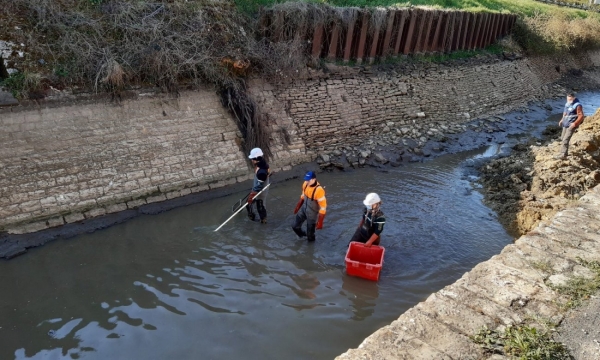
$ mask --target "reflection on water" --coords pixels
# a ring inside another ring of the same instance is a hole
[[[328,187],[328,211],[323,230],[318,230],[316,244],[298,240],[291,230],[293,204],[300,191],[301,181],[273,182],[268,203],[270,224],[251,223],[241,214],[215,234],[214,229],[231,214],[231,205],[245,194],[238,194],[152,216],[143,216],[114,227],[66,241],[58,241],[9,262],[0,263],[1,276],[5,288],[0,301],[3,316],[0,323],[0,359],[37,359],[83,358],[90,359],[211,359],[244,358],[281,359],[331,358],[351,347],[357,346],[365,337],[438,289],[454,281],[473,266],[497,253],[511,240],[462,175],[459,165],[463,160],[485,153],[477,151],[384,171],[364,170],[319,175],[319,181]],[[364,195],[372,191],[378,192],[384,201],[383,208],[388,220],[382,238],[386,253],[380,281],[376,283],[344,275],[344,257],[348,242],[360,220]]]

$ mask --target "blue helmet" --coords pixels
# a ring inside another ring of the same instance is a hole
[[[316,176],[315,172],[311,171],[309,171],[305,174],[304,179],[306,181],[310,181],[312,179],[316,178]]]

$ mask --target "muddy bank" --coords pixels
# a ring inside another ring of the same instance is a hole
[[[544,131],[542,140],[531,140],[525,144],[518,144],[512,147],[513,152],[507,157],[493,160],[479,168],[485,196],[484,200],[498,215],[501,222],[515,236],[523,235],[533,229],[539,222],[550,219],[553,215],[584,195],[586,191],[600,183],[599,163],[600,159],[600,111],[592,116],[588,116],[571,139],[568,158],[563,160],[553,158],[560,150],[559,138],[561,129],[557,126],[550,126]],[[557,116],[556,123],[561,118]]]

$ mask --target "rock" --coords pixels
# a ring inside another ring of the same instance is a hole
[[[366,98],[362,98],[362,102],[365,104],[368,104],[368,100]]]
[[[418,118],[422,118],[426,117],[425,113],[423,112],[420,112],[416,113],[416,115]]]
[[[600,182],[600,171],[596,170],[594,170],[587,176],[590,178],[596,181],[596,182]]]
[[[419,162],[420,159],[413,155],[409,154],[404,156],[404,160],[410,162],[410,163]]]
[[[384,164],[388,162],[390,162],[380,153],[376,153],[375,156],[376,161],[380,162],[380,163]]]
[[[584,141],[582,144],[583,149],[588,152],[593,152],[597,150],[598,149],[598,145],[596,143],[588,141]]]
[[[368,158],[371,153],[371,151],[365,150],[360,152],[360,156],[363,158]]]
[[[333,151],[333,155],[337,156],[341,156],[342,154],[343,153],[339,150],[337,149]]]
[[[18,105],[19,103],[10,93],[0,90],[0,106],[7,106]]]
[[[547,280],[548,283],[555,286],[565,286],[569,280],[569,278],[563,274],[557,274],[550,276]]]
[[[402,165],[401,163],[394,161],[390,161],[390,165],[393,167],[398,167]]]
[[[322,156],[321,154],[321,159],[322,159],[324,163],[326,163],[330,161],[330,156],[325,154],[323,154]]]
[[[424,154],[422,149],[420,148],[415,148],[414,150],[414,154],[419,156],[423,156]]]

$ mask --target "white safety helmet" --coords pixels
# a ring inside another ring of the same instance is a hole
[[[253,148],[250,153],[249,158],[249,159],[253,159],[258,157],[262,157],[263,155],[263,153],[261,149],[259,148]]]
[[[367,194],[365,199],[363,202],[364,205],[368,207],[372,207],[371,206],[380,202],[381,202],[381,200],[377,193],[370,193],[368,194]]]

